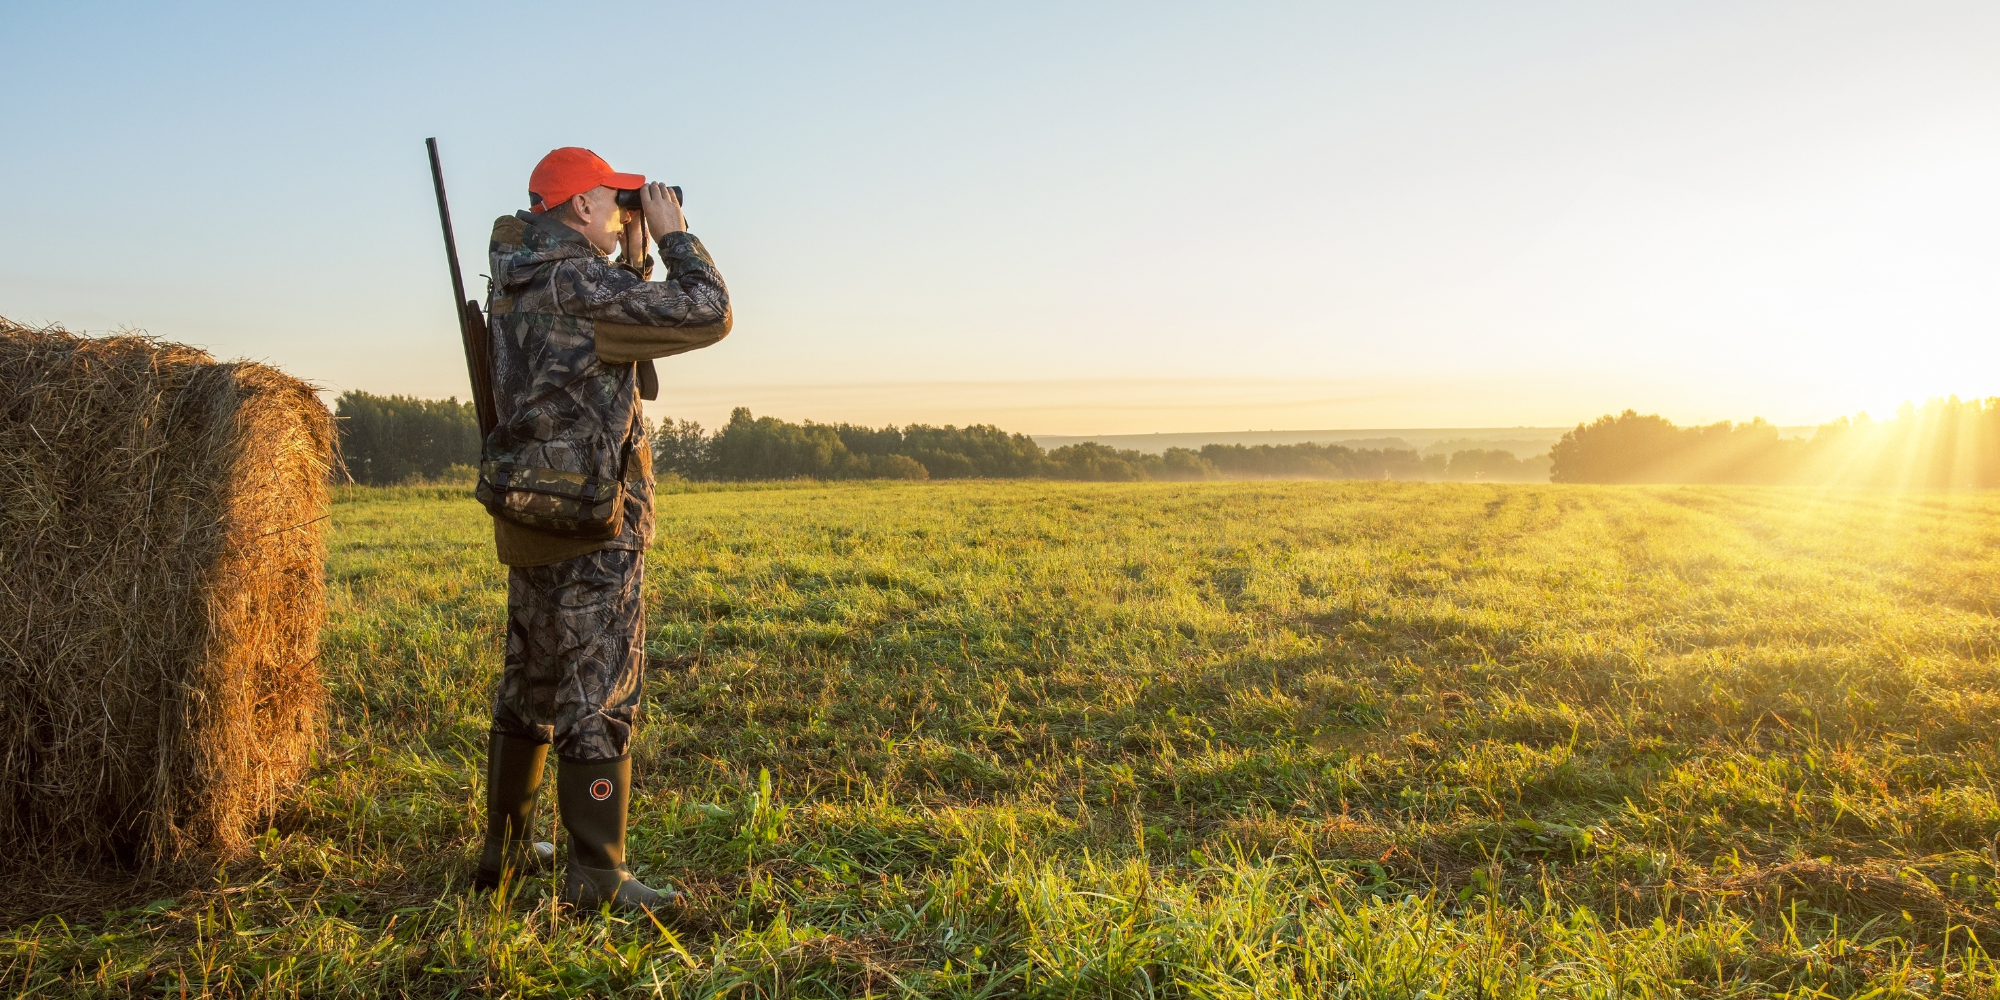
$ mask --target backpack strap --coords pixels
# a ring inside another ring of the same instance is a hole
[[[638,393],[641,400],[652,401],[658,399],[659,382],[656,368],[653,359],[645,359],[636,363],[637,369]]]
[[[616,477],[618,482],[622,483],[626,481],[626,474],[632,453],[638,434],[636,430],[637,420],[628,422],[628,432],[622,449],[619,470]]]

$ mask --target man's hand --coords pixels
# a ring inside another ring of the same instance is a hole
[[[656,235],[665,233],[683,231],[686,227],[680,205],[667,185],[661,182],[650,182],[639,191],[642,210],[651,232]]]

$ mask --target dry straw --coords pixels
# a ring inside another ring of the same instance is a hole
[[[330,417],[310,386],[265,365],[218,362],[199,350],[142,337],[82,338],[56,328],[31,329],[0,319],[0,845],[0,865],[52,867],[109,860],[146,866],[233,853],[308,766],[319,732],[324,693],[316,660],[324,607],[324,525],[332,434]]]

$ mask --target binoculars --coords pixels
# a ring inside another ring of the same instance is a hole
[[[621,208],[631,210],[639,210],[642,206],[639,189],[626,190],[622,189],[616,191],[616,204]],[[684,204],[681,186],[668,186],[677,203]]]

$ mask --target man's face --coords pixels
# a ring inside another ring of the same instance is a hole
[[[611,254],[619,248],[627,217],[632,214],[616,205],[616,191],[608,186],[600,186],[571,200],[573,218],[565,222],[585,235],[591,244],[604,254]]]

